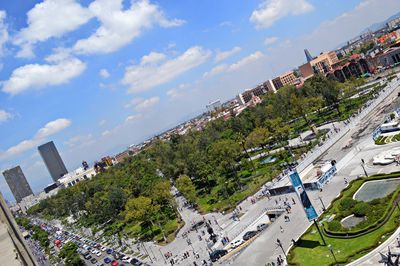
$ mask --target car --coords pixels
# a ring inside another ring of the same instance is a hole
[[[107,247],[101,247],[101,249],[100,250],[104,252],[107,250]]]
[[[130,262],[132,265],[136,266],[140,266],[144,263],[141,262],[137,259],[136,258],[132,258]]]
[[[96,251],[95,254],[95,255],[99,257],[103,254],[99,251]]]
[[[198,229],[206,223],[202,220],[196,223],[192,226],[191,230],[194,230]]]
[[[104,264],[100,262],[96,265],[99,266],[104,266]]]
[[[93,258],[89,261],[93,264],[96,264],[97,263],[97,259],[95,258]]]
[[[210,255],[210,258],[212,262],[215,262],[222,257],[228,253],[227,251],[222,249],[223,250],[217,250],[213,251]]]
[[[109,264],[111,261],[112,260],[108,257],[107,256],[104,260],[104,263]]]
[[[125,255],[125,256],[122,257],[122,260],[125,261],[130,260],[130,257]]]
[[[96,254],[97,252],[97,250],[93,249],[91,251],[92,254]]]
[[[89,254],[88,254],[83,257],[87,260],[89,260],[93,257]]]
[[[258,231],[262,231],[266,229],[268,226],[268,224],[264,223],[262,223],[258,225],[257,228]]]
[[[233,249],[231,250],[235,249],[244,243],[245,242],[241,239],[239,239],[230,243],[230,249]]]
[[[112,254],[113,252],[113,250],[112,249],[108,249],[106,250],[107,254]]]
[[[256,236],[258,232],[256,231],[249,231],[245,233],[243,237],[243,240],[247,241],[248,240],[255,236],[255,234]]]
[[[118,261],[115,260],[111,262],[111,266],[118,266],[119,262],[118,264]]]

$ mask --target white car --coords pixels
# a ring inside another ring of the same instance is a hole
[[[105,252],[107,249],[107,247],[103,246],[101,249],[101,251]]]
[[[235,249],[244,243],[244,240],[243,239],[239,239],[230,243],[230,248],[231,250]]]
[[[129,263],[130,263],[130,257],[128,256],[124,256],[122,259],[122,261]]]
[[[96,251],[95,254],[98,258],[99,257],[103,254],[99,251]]]
[[[97,252],[97,250],[96,249],[92,249],[91,252],[92,254],[96,254]]]

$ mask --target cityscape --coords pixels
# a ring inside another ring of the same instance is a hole
[[[16,3],[0,3],[0,125],[3,139],[0,151],[0,251],[1,265],[49,266],[54,265],[80,266],[169,265],[253,265],[268,266],[301,265],[400,265],[400,2],[396,0],[341,0],[334,4],[313,0],[275,0],[182,2],[139,0],[35,0]]]

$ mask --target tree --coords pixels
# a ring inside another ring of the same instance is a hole
[[[192,181],[187,175],[181,175],[176,181],[176,185],[177,189],[181,192],[190,203],[195,203],[196,199],[196,191]]]
[[[266,143],[268,142],[270,135],[270,133],[267,128],[257,127],[247,136],[246,141],[246,145],[248,148],[252,148],[261,146],[264,148]]]
[[[60,250],[59,256],[62,258],[66,258],[74,255],[75,253],[76,255],[76,249],[77,251],[78,247],[74,242],[71,241],[67,243],[63,245],[63,246]]]

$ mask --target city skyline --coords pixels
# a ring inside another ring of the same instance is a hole
[[[25,3],[17,8],[1,4],[1,38],[2,70],[0,74],[3,82],[0,100],[0,116],[3,140],[0,156],[0,166],[2,170],[16,164],[23,165],[34,191],[41,190],[51,179],[35,148],[48,141],[50,136],[59,146],[60,152],[67,165],[78,166],[82,160],[90,161],[120,151],[129,144],[137,143],[202,111],[207,103],[220,98],[224,100],[259,83],[291,69],[305,62],[303,49],[308,48],[312,56],[335,48],[339,44],[354,37],[370,24],[384,20],[400,8],[400,3],[393,1],[342,1],[333,9],[331,5],[313,1],[295,0],[302,12],[295,13],[286,5],[288,1],[252,1],[244,7],[235,2],[227,9],[228,1],[222,1],[214,6],[209,1],[197,6],[194,12],[190,2],[179,8],[172,3],[143,1],[141,6],[134,6],[129,12],[152,11],[147,25],[133,25],[128,18],[122,22],[129,29],[135,29],[137,34],[114,46],[101,46],[107,41],[89,33],[99,28],[107,28],[114,24],[88,8],[90,1],[78,5],[74,0],[62,0],[59,4],[74,11],[77,16],[76,25],[58,25],[39,35],[34,34],[38,26],[46,19],[46,14],[35,11],[33,3]],[[43,68],[53,72],[59,79],[31,76],[26,85],[16,83],[18,77],[40,72]],[[264,12],[272,2],[280,2],[284,5],[278,14],[267,17]],[[205,22],[200,19],[210,7],[225,12],[219,16],[215,15]],[[10,193],[2,179],[0,187],[6,198],[10,200]],[[118,0],[112,8],[119,12]],[[342,29],[342,25],[352,21],[352,25]],[[168,75],[162,76],[171,68],[176,69]],[[144,80],[138,80],[134,73],[139,73]],[[124,1],[123,9],[127,10],[130,5]],[[190,31],[190,38],[181,38]],[[51,10],[44,2],[36,1]],[[99,44],[89,46],[90,41]],[[101,6],[104,1],[95,1]],[[158,118],[160,113],[164,114],[162,118]],[[28,24],[25,16],[28,12]]]

